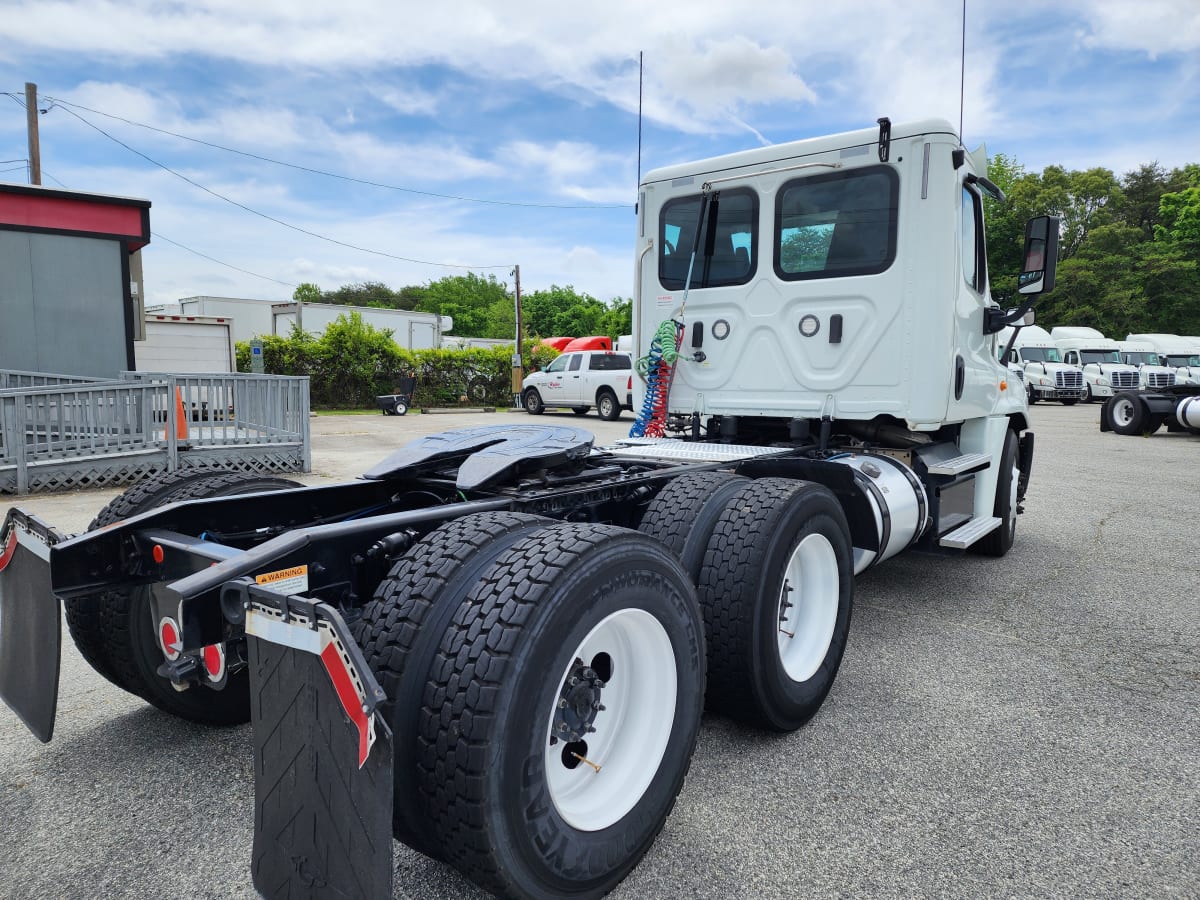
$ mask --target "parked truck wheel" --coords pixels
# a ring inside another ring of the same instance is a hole
[[[1109,414],[1113,431],[1121,435],[1129,436],[1142,434],[1148,424],[1149,412],[1145,405],[1135,393],[1123,392],[1114,396],[1109,402]]]
[[[418,792],[417,775],[419,714],[430,669],[446,628],[467,593],[502,552],[533,531],[542,529],[550,520],[537,516],[506,512],[474,514],[447,522],[416,543],[398,560],[364,609],[362,619],[354,626],[354,635],[371,669],[389,698],[382,711],[394,735],[393,832],[395,838],[423,853],[440,858],[441,854]]]
[[[230,676],[224,690],[197,688],[177,692],[169,681],[156,673],[164,658],[159,647],[148,587],[142,586],[126,592],[110,591],[97,597],[68,599],[64,602],[69,631],[81,654],[97,672],[117,686],[166,712],[195,722],[218,725],[239,724],[249,720],[248,676],[244,670]],[[89,531],[173,502],[275,490],[301,486],[295,481],[246,473],[185,470],[148,479],[108,503],[89,526]]]
[[[709,674],[707,700],[709,708],[764,728],[784,732],[798,728],[816,713],[830,690],[844,652],[850,621],[853,590],[852,546],[846,517],[833,492],[813,482],[767,477],[750,483],[731,499],[719,519],[705,554],[698,587],[706,628]]]
[[[541,415],[544,411],[545,407],[539,392],[534,388],[528,388],[523,395],[523,404],[526,411],[529,415]]]
[[[697,583],[706,550],[714,529],[729,500],[750,483],[750,479],[728,472],[711,471],[683,475],[673,479],[664,486],[649,504],[641,520],[639,530],[664,544],[679,557],[693,584]]]
[[[614,421],[620,418],[621,412],[621,407],[617,398],[611,390],[603,389],[597,393],[596,402],[597,411],[600,418],[606,421]]]
[[[700,725],[704,679],[703,627],[693,588],[675,558],[656,541],[628,530],[606,525],[559,523],[528,536],[500,557],[462,604],[445,634],[427,686],[421,726],[422,784],[446,858],[477,884],[498,895],[540,898],[599,897],[613,888],[646,852],[663,825],[685,777]]]
[[[1002,558],[1014,544],[1017,523],[1020,472],[1019,467],[1019,443],[1016,433],[1009,429],[1005,436],[998,470],[993,515],[1001,519],[1001,525],[969,548],[983,555]]]

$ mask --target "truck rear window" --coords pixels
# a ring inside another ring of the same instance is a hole
[[[774,264],[776,273],[782,280],[795,280],[873,274],[886,270],[895,259],[898,203],[898,177],[889,166],[871,166],[844,172],[810,176],[787,182],[776,196]]]
[[[753,278],[757,263],[758,199],[755,193],[747,189],[731,189],[714,193],[717,212],[710,247],[711,204],[702,224],[699,220],[701,197],[696,195],[674,199],[664,204],[660,217],[659,240],[659,278],[663,287],[669,290],[684,289],[698,225],[701,233],[690,283],[690,288],[699,288],[746,284]]]
[[[601,370],[605,371],[618,370],[631,370],[631,360],[629,356],[621,353],[592,354],[589,363],[589,369],[593,371]]]

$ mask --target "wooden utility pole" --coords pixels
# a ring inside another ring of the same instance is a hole
[[[27,122],[30,184],[41,186],[40,147],[38,125],[37,85],[33,83],[25,83],[25,97]]]

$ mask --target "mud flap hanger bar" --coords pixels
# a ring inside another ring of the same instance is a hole
[[[387,696],[371,671],[342,617],[334,608],[320,601],[298,595],[280,594],[261,587],[251,578],[239,578],[224,585],[221,590],[221,606],[224,617],[233,625],[243,625],[247,634],[272,643],[319,656],[326,669],[347,715],[362,733],[359,766],[364,765],[374,740],[375,712]]]

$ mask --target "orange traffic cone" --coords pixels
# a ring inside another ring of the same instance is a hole
[[[185,414],[180,388],[176,387],[176,436],[177,440],[187,440],[189,429]]]

